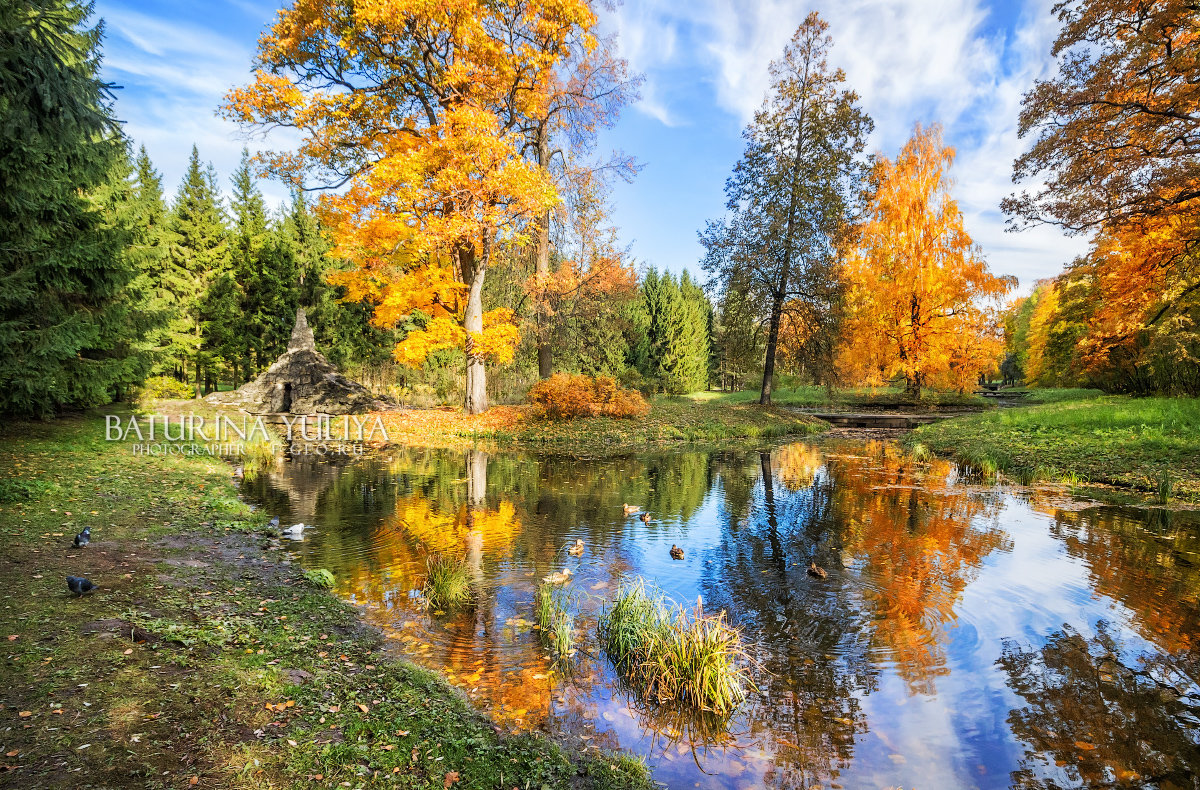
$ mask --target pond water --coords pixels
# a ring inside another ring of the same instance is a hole
[[[292,548],[303,567],[333,570],[338,593],[384,631],[401,655],[442,672],[505,727],[547,731],[581,749],[623,749],[645,758],[659,782],[682,788],[1200,786],[1200,519],[1195,514],[1099,506],[1055,494],[972,485],[945,462],[915,464],[885,442],[790,444],[764,451],[680,452],[597,460],[501,453],[404,450],[343,464],[309,458],[282,462],[247,483],[246,493],[285,521],[316,525]],[[643,702],[618,678],[596,641],[596,618],[622,581],[639,575],[688,608],[701,598],[706,612],[723,609],[748,644],[756,690],[726,719]],[[532,625],[534,592],[544,575],[570,568],[576,654],[559,663]],[[475,603],[449,612],[430,611],[420,594],[430,553],[466,558],[478,591]],[[805,574],[810,559],[829,571],[825,580]],[[623,503],[638,504],[653,520],[624,514]],[[582,557],[565,552],[579,538],[585,543]],[[686,550],[682,562],[668,554],[673,543]]]

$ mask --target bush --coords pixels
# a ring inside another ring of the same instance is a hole
[[[169,376],[155,376],[147,379],[142,386],[139,395],[139,400],[162,399],[193,399],[195,391],[193,386]]]
[[[310,584],[323,589],[332,589],[335,585],[336,581],[333,573],[324,568],[319,568],[304,572],[304,577]]]
[[[649,405],[640,393],[622,388],[611,376],[590,377],[585,375],[571,375],[559,373],[537,383],[529,390],[528,399],[534,406],[538,416],[550,419],[570,419],[578,417],[605,416],[620,418],[639,418],[649,413]]]

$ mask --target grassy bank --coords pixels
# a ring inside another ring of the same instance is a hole
[[[1172,497],[1193,502],[1200,501],[1200,399],[1109,396],[1097,397],[1088,392],[1086,398],[1001,410],[949,420],[919,428],[904,439],[910,446],[921,445],[939,455],[948,456],[985,471],[993,469],[1024,482],[1059,481],[1106,484],[1136,489],[1163,498]]]
[[[28,788],[89,787],[121,788],[356,787],[384,781],[401,788],[648,787],[642,766],[628,759],[571,755],[541,737],[502,735],[442,679],[384,654],[379,634],[361,625],[352,610],[284,563],[261,526],[267,516],[250,512],[234,495],[227,466],[209,459],[133,457],[126,447],[104,442],[101,420],[90,418],[6,428],[0,439],[0,464],[10,475],[0,480],[0,533],[7,561],[0,565],[0,638],[5,646],[0,785]],[[100,587],[81,599],[67,594],[65,575],[87,575]],[[75,550],[70,538],[86,524],[92,527],[92,545]]]
[[[390,441],[398,444],[453,447],[480,441],[493,441],[505,445],[584,455],[606,454],[644,447],[686,443],[698,444],[766,441],[792,435],[800,436],[827,430],[828,424],[781,408],[682,398],[654,398],[647,417],[636,419],[593,417],[557,421],[533,419],[528,407],[496,406],[483,415],[469,416],[451,409],[407,410],[383,415]]]
[[[902,389],[894,387],[869,388],[865,387],[834,389],[831,393],[821,386],[803,385],[792,388],[784,387],[773,392],[772,401],[775,406],[828,409],[838,411],[897,409],[931,411],[943,409],[984,408],[989,406],[987,400],[971,393],[943,392],[925,389],[919,398],[910,397]],[[692,394],[689,398],[699,403],[710,404],[757,404],[760,394],[758,389],[727,392],[706,392]]]

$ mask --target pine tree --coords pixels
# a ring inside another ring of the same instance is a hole
[[[650,269],[642,281],[642,298],[645,317],[645,339],[637,353],[639,367],[644,375],[657,380],[665,391],[672,394],[682,394],[706,388],[708,381],[709,349],[709,303],[703,292],[686,273],[678,281],[669,273],[660,274]]]
[[[204,369],[211,360],[203,345],[207,302],[210,287],[229,269],[230,253],[225,218],[216,184],[216,175],[211,165],[202,169],[197,148],[193,146],[188,168],[174,203],[170,217],[172,277],[171,286],[177,309],[171,321],[171,356],[176,360],[176,373],[182,381],[193,380],[198,395],[204,382]]]
[[[98,77],[100,27],[86,28],[89,7],[63,0],[18,0],[0,5],[0,177],[0,389],[0,411],[43,416],[60,408],[105,403],[128,372],[121,355],[130,338],[122,321],[122,292],[134,274],[124,253],[128,234],[104,218],[100,197],[121,152],[122,141],[111,115],[112,92]]]

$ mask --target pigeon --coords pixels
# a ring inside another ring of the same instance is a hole
[[[280,519],[277,515],[269,521],[268,525],[272,528],[278,528],[280,523]]]
[[[232,476],[234,480],[244,480],[244,467],[240,465],[233,470]]]
[[[295,539],[302,539],[304,529],[306,528],[306,525],[302,523],[297,523],[286,529],[282,530],[282,534],[287,537]]]
[[[80,547],[87,546],[90,541],[90,527],[86,527],[74,537],[74,547]]]
[[[90,592],[96,588],[96,585],[88,579],[83,577],[67,576],[66,578],[68,589],[77,596]]]

